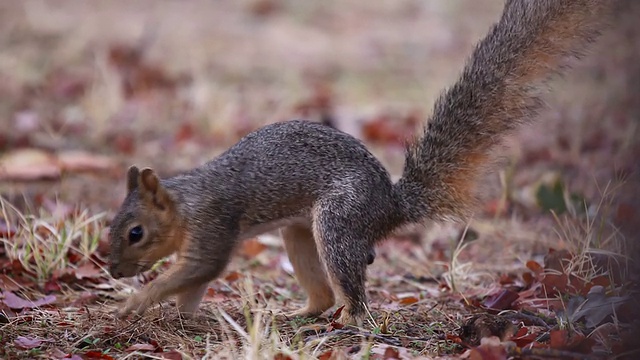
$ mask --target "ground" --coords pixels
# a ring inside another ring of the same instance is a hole
[[[614,27],[570,74],[554,83],[546,100],[550,107],[496,150],[498,164],[482,183],[482,204],[468,224],[443,223],[408,229],[380,245],[368,273],[369,319],[361,330],[333,322],[337,306],[317,319],[285,318],[283,314],[304,305],[304,295],[296,282],[277,232],[246,241],[222,278],[212,282],[196,319],[180,319],[171,301],[151,310],[141,319],[116,320],[112,313],[130,293],[171,265],[171,258],[135,279],[114,280],[107,273],[108,225],[125,194],[124,175],[129,164],[154,167],[162,177],[184,171],[217,155],[248,132],[264,124],[295,118],[324,122],[361,138],[396,178],[403,166],[403,141],[425,121],[438,93],[455,79],[473,46],[500,14],[501,1],[329,1],[314,3],[274,0],[162,2],[58,2],[25,1],[0,3],[0,222],[4,248],[0,248],[0,358],[249,358],[253,359],[352,358],[470,358],[621,356],[633,357],[634,269],[640,198],[637,169],[640,104],[637,98],[640,29],[634,22],[639,6],[625,0]]]

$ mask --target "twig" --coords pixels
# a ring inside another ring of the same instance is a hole
[[[305,342],[309,342],[309,341],[330,336],[348,335],[365,337],[366,338],[372,338],[393,346],[402,346],[402,343],[397,339],[382,335],[368,332],[362,332],[357,330],[347,329],[337,329],[332,331],[317,335],[313,335],[305,338]]]
[[[518,347],[507,347],[507,351],[509,355],[514,356],[520,357],[525,356],[531,356],[547,358],[575,359],[590,359],[594,360],[599,359],[604,359],[605,357],[593,354],[586,354],[563,350],[552,349],[542,348],[533,348],[525,349]]]

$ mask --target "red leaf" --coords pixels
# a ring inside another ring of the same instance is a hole
[[[52,280],[47,281],[44,286],[44,292],[48,294],[54,292],[58,292],[62,289],[57,281],[52,279]]]
[[[268,247],[260,242],[255,238],[245,240],[242,244],[241,254],[247,258],[251,259],[258,255]]]
[[[489,296],[483,301],[483,305],[491,309],[500,310],[506,310],[511,308],[513,303],[519,298],[519,294],[514,291],[505,289],[497,293]]]
[[[89,351],[85,353],[84,352],[84,356],[88,358],[95,359],[101,359],[112,360],[114,359],[110,356],[101,352],[97,351]]]
[[[527,287],[531,285],[533,283],[534,279],[534,278],[532,274],[527,272],[522,274],[522,278],[524,282]]]
[[[275,354],[273,360],[294,360],[291,357],[282,353]]]
[[[532,260],[530,260],[526,262],[526,267],[530,269],[534,274],[539,275],[543,272],[544,268],[538,263]]]
[[[143,343],[139,344],[135,344],[130,346],[125,350],[126,352],[141,351],[153,351],[157,348],[154,345],[146,343],[147,344]]]
[[[339,318],[344,307],[344,305],[336,309],[336,310],[332,316],[332,319],[336,319]]]
[[[578,333],[569,334],[568,330],[552,330],[550,333],[550,347],[553,349],[570,351],[583,353],[584,354],[591,353],[593,345],[595,344],[595,339],[587,338],[583,335]]]
[[[234,282],[243,276],[238,272],[234,271],[232,272],[230,272],[224,279],[228,282]]]
[[[517,346],[521,348],[530,344],[539,336],[539,332],[530,332],[530,328],[526,327],[523,327],[518,330],[518,332],[509,340],[514,342]]]
[[[400,298],[399,304],[402,305],[410,305],[418,302],[419,300],[418,298],[411,296],[407,297],[405,297],[401,299]]]
[[[547,295],[554,294],[557,292],[561,293],[565,293],[567,289],[568,281],[568,276],[565,274],[557,275],[559,274],[546,274],[541,281],[544,287],[544,290]]]
[[[48,295],[38,300],[34,301],[25,300],[19,297],[11,292],[2,292],[3,297],[5,298],[1,301],[11,309],[16,309],[33,308],[46,305],[52,304],[56,302],[56,297],[52,295]]]
[[[318,360],[328,360],[332,358],[333,352],[332,350],[329,350],[323,353],[318,356]]]
[[[28,349],[32,349],[41,346],[42,343],[46,341],[51,341],[46,339],[31,338],[22,336],[18,336],[14,341],[15,345],[20,348],[28,350]]]
[[[384,360],[393,359],[400,359],[400,355],[398,350],[394,348],[390,347],[387,347],[384,352],[383,357]]]

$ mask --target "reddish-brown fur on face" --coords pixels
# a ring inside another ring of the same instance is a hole
[[[187,237],[184,221],[180,218],[175,205],[168,192],[159,184],[159,180],[153,171],[147,168],[140,171],[134,166],[129,169],[127,176],[127,197],[120,212],[111,225],[110,235],[111,247],[111,272],[114,277],[132,276],[148,269],[159,260],[179,250]],[[137,226],[141,226],[143,233],[142,239],[132,244],[129,237],[130,230]]]

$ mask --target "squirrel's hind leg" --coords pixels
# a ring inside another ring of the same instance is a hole
[[[363,238],[365,232],[357,229],[356,214],[351,214],[343,206],[348,199],[344,201],[335,199],[317,205],[314,217],[313,231],[320,256],[324,264],[334,291],[338,298],[340,303],[344,304],[340,317],[337,321],[343,324],[362,326],[366,313],[366,298],[365,287],[367,263],[370,259],[370,242]]]
[[[203,284],[193,286],[178,294],[176,300],[176,306],[182,316],[189,318],[193,316],[197,310],[200,303],[208,287],[208,282]]]
[[[300,316],[307,317],[319,315],[334,305],[334,295],[326,274],[318,255],[312,231],[310,226],[300,225],[291,225],[282,229],[281,232],[289,259],[294,269],[296,277],[302,288],[306,291],[308,298],[306,307],[286,315],[290,317]]]

